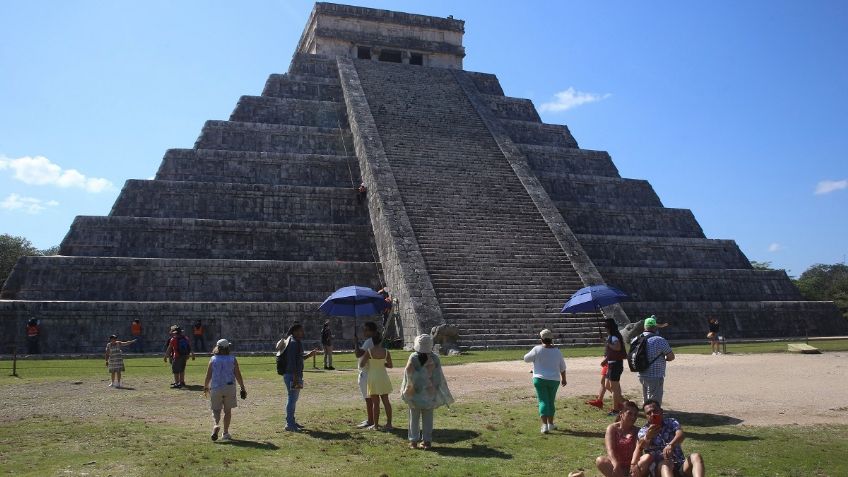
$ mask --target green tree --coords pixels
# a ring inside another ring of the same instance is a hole
[[[750,263],[754,270],[774,270],[774,268],[772,268],[772,262],[768,261],[757,261],[751,260]]]
[[[25,256],[55,255],[58,251],[58,246],[52,247],[42,250],[35,248],[29,240],[23,237],[14,236],[7,234],[0,234],[0,285],[4,283],[19,258]]]
[[[848,265],[841,263],[831,265],[823,264],[816,264],[807,269],[795,282],[804,297],[809,300],[822,301],[833,301],[847,319],[848,317]]]

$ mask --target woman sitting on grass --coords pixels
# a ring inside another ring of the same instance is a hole
[[[204,395],[210,397],[210,406],[213,413],[214,423],[211,439],[216,442],[220,429],[221,410],[224,411],[222,442],[230,442],[229,428],[231,421],[231,409],[237,406],[237,399],[235,382],[238,382],[241,392],[241,398],[245,399],[247,395],[242,376],[236,358],[230,354],[230,342],[225,339],[219,339],[213,351],[207,369],[204,385]]]
[[[431,335],[423,334],[415,338],[414,345],[414,352],[410,355],[405,369],[403,381],[401,386],[402,398],[409,407],[409,425],[408,438],[410,442],[410,448],[417,449],[419,442],[423,442],[422,449],[427,450],[431,449],[434,420],[433,414],[435,409],[443,405],[451,405],[454,400],[448,388],[438,356],[432,352],[433,342]]]
[[[122,389],[121,378],[122,373],[125,369],[122,353],[122,346],[127,346],[136,342],[136,340],[128,341],[118,341],[117,335],[111,335],[106,346],[105,356],[107,369],[111,374],[111,382],[109,387]]]
[[[599,471],[606,477],[630,477],[630,465],[637,445],[639,429],[634,425],[639,412],[637,404],[631,401],[624,401],[621,412],[617,415],[616,422],[607,426],[605,437],[605,444],[607,455],[596,458],[596,465]]]
[[[372,337],[374,346],[366,351],[361,360],[361,366],[367,370],[367,392],[370,397],[373,415],[373,424],[370,429],[379,429],[380,402],[382,402],[386,410],[386,430],[392,430],[392,407],[388,396],[392,391],[392,385],[386,369],[394,366],[389,352],[383,345],[380,332],[376,331]]]

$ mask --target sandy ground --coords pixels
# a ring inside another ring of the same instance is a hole
[[[703,425],[737,424],[759,426],[781,425],[848,424],[848,352],[833,352],[820,355],[765,354],[711,356],[681,355],[667,367],[664,407],[689,423],[698,420]],[[108,377],[78,381],[51,381],[0,386],[0,423],[7,423],[28,417],[68,417],[84,419],[100,416],[142,419],[149,422],[185,421],[195,426],[206,425],[195,418],[208,412],[199,386],[193,386],[193,392],[167,390],[168,374],[165,366],[161,378],[135,378],[129,365],[126,381],[135,389],[116,391],[107,389]],[[529,364],[513,361],[450,366],[445,368],[451,390],[459,402],[499,399],[530,398],[533,394]],[[284,398],[277,380],[250,381],[249,368],[245,370],[252,397],[238,405],[241,412],[253,413],[256,419],[277,419]],[[599,387],[600,373],[599,358],[568,358],[568,384],[559,396],[582,397],[595,395]],[[359,403],[355,370],[340,371],[349,376],[350,387],[340,388],[337,380],[313,380],[309,386],[311,394],[305,405],[338,406]],[[634,373],[625,370],[621,381],[625,396],[641,402],[641,388]],[[401,369],[395,368],[390,372],[399,383]],[[165,401],[174,414],[160,412]],[[361,416],[350,417],[352,423]],[[393,398],[398,400],[396,388]]]
[[[708,414],[707,418],[717,423],[763,426],[774,425],[848,424],[848,352],[834,352],[818,355],[772,354],[730,355],[680,355],[668,365],[665,383],[664,408],[690,414]],[[496,362],[447,367],[446,371],[451,389],[456,397],[472,394],[478,395],[486,390],[528,386],[530,365],[519,362]],[[559,395],[578,396],[596,394],[600,385],[599,359],[589,358],[567,359],[568,385]],[[631,373],[626,367],[621,382],[624,395],[638,402],[642,400],[641,387],[635,373]],[[607,404],[611,398],[608,392]]]

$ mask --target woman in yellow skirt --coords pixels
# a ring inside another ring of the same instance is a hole
[[[380,403],[381,400],[386,410],[386,430],[392,430],[392,407],[388,396],[392,391],[392,385],[386,369],[393,367],[390,353],[382,344],[382,337],[378,330],[372,338],[374,346],[362,356],[362,367],[367,369],[367,391],[371,399],[371,404],[373,411],[374,424],[368,428],[377,430],[379,427]]]

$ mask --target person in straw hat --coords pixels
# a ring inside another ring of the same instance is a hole
[[[415,449],[419,448],[419,443],[423,440],[422,449],[427,450],[431,448],[434,419],[433,414],[435,409],[443,405],[451,405],[454,400],[448,388],[438,356],[433,351],[433,338],[427,334],[422,334],[414,339],[414,352],[410,355],[405,370],[401,387],[402,399],[409,407],[409,423],[408,438],[410,442],[410,448]]]
[[[539,412],[541,419],[541,433],[546,434],[555,429],[554,419],[556,394],[559,386],[566,386],[566,363],[560,350],[553,345],[553,333],[547,329],[540,331],[541,344],[534,347],[523,358],[526,363],[533,363],[533,381],[539,404]]]

